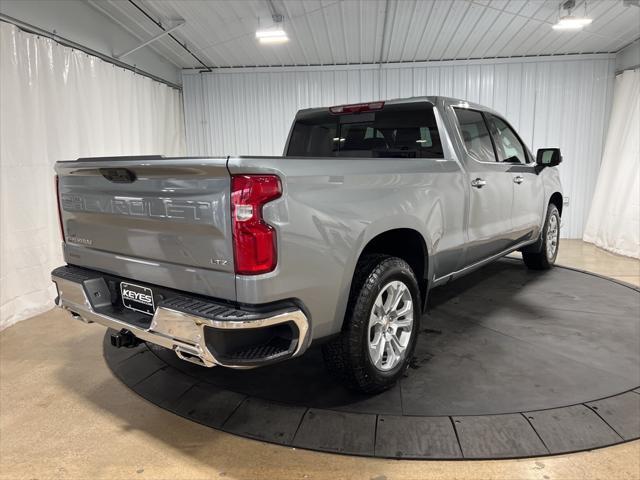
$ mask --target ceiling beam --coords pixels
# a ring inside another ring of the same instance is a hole
[[[136,51],[146,46],[167,35],[181,27],[187,22],[183,21],[178,24],[162,32],[148,40],[133,48],[121,54],[115,55],[115,58],[120,59],[127,56]]]
[[[389,5],[390,0],[386,0],[385,5],[383,20],[383,26],[382,37],[379,56],[378,61],[379,65],[383,63],[384,50],[387,33],[387,25]]]
[[[171,33],[166,34],[177,43],[197,61],[202,66],[205,71],[211,71],[211,67],[208,66],[199,58],[182,42]],[[155,19],[147,12],[135,2],[132,0],[128,0],[130,4],[134,7],[155,24],[164,32],[166,32],[166,30],[159,21]]]

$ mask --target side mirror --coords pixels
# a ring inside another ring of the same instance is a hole
[[[536,164],[541,167],[551,167],[559,165],[562,161],[561,153],[559,148],[545,148],[541,149],[538,149],[536,157]]]

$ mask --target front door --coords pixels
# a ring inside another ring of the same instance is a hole
[[[513,231],[511,219],[513,196],[513,178],[509,170],[511,165],[497,161],[496,149],[490,134],[487,120],[482,112],[471,109],[454,107],[455,112],[466,151],[465,165],[469,192],[469,203],[467,228],[468,244],[463,265],[469,266],[506,250],[513,244]]]
[[[535,238],[539,235],[544,207],[544,188],[533,159],[515,130],[503,119],[494,115],[488,114],[487,116],[496,147],[498,161],[509,164],[513,183],[513,203],[511,216],[514,239],[516,243]]]

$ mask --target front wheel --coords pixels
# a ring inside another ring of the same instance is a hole
[[[358,265],[351,290],[344,329],[338,337],[323,346],[323,354],[328,370],[350,388],[367,393],[376,393],[390,388],[405,372],[414,351],[420,324],[420,296],[416,279],[411,267],[402,259],[380,255],[366,256]]]
[[[522,254],[525,265],[530,269],[539,270],[543,270],[550,269],[554,264],[558,253],[560,229],[560,215],[558,209],[554,204],[550,204],[548,208],[546,220],[541,234],[542,245],[539,252],[523,252]]]

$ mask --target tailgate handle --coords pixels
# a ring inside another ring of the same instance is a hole
[[[103,177],[112,182],[117,183],[131,183],[135,181],[136,177],[135,173],[130,170],[123,168],[100,168],[99,170]]]

